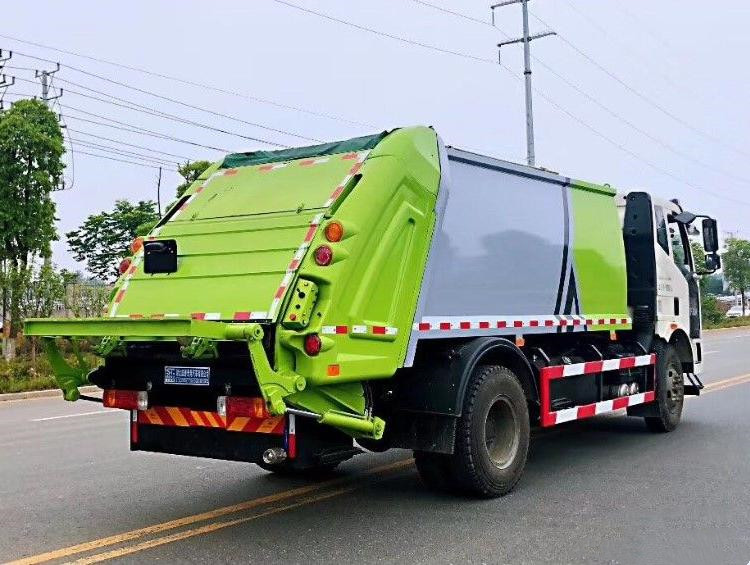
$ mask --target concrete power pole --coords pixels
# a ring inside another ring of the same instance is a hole
[[[40,79],[42,90],[42,100],[49,108],[51,105],[51,101],[61,97],[63,93],[63,89],[59,88],[59,93],[55,96],[50,97],[49,93],[50,83],[50,79],[54,74],[60,70],[60,64],[56,63],[56,69],[51,71],[44,70],[35,72],[35,76]]]
[[[528,0],[506,0],[491,6],[492,24],[495,25],[495,9],[520,2],[522,6],[523,37],[498,43],[498,62],[500,62],[500,50],[502,46],[519,43],[523,43],[524,47],[524,67],[525,89],[526,133],[527,143],[527,164],[535,167],[534,127],[533,120],[532,93],[531,80],[530,42],[533,40],[557,34],[553,31],[549,31],[533,35],[529,35],[528,13]]]

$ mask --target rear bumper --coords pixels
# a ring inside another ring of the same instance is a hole
[[[146,424],[138,424],[137,441],[131,441],[131,450],[153,452],[246,462],[261,462],[264,450],[275,447],[284,447],[283,436],[259,433],[232,433],[220,428],[196,427],[176,427]]]

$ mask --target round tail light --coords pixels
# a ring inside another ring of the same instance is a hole
[[[131,265],[131,259],[127,258],[125,258],[120,262],[119,267],[119,272],[120,274],[124,274],[127,272]]]
[[[134,239],[130,246],[130,250],[132,254],[136,254],[140,251],[143,246],[143,238],[139,236]]]
[[[317,264],[321,266],[328,266],[332,261],[333,255],[333,251],[329,246],[325,245],[321,245],[315,249],[314,254],[314,259]]]
[[[311,356],[315,356],[319,354],[321,350],[322,344],[320,337],[316,334],[310,334],[305,337],[304,344],[304,348],[306,353]]]
[[[325,238],[330,242],[338,242],[342,240],[344,234],[344,230],[342,224],[336,221],[332,221],[326,225],[324,232]]]

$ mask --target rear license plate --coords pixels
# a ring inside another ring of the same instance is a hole
[[[193,367],[165,366],[164,384],[203,386],[208,386],[210,379],[210,367]]]

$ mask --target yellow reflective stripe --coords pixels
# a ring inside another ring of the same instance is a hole
[[[228,430],[233,431],[242,431],[247,423],[249,422],[250,418],[246,417],[237,417],[232,420],[231,424],[227,428]]]
[[[204,415],[205,419],[208,421],[210,426],[213,427],[222,427],[222,424],[216,421],[213,414],[209,412],[205,412]]]
[[[166,409],[168,413],[177,426],[185,427],[190,425],[189,424],[182,414],[178,408],[172,407],[167,407]]]
[[[256,430],[257,433],[269,433],[273,431],[276,426],[284,416],[278,416],[274,417],[265,419],[262,423]]]

